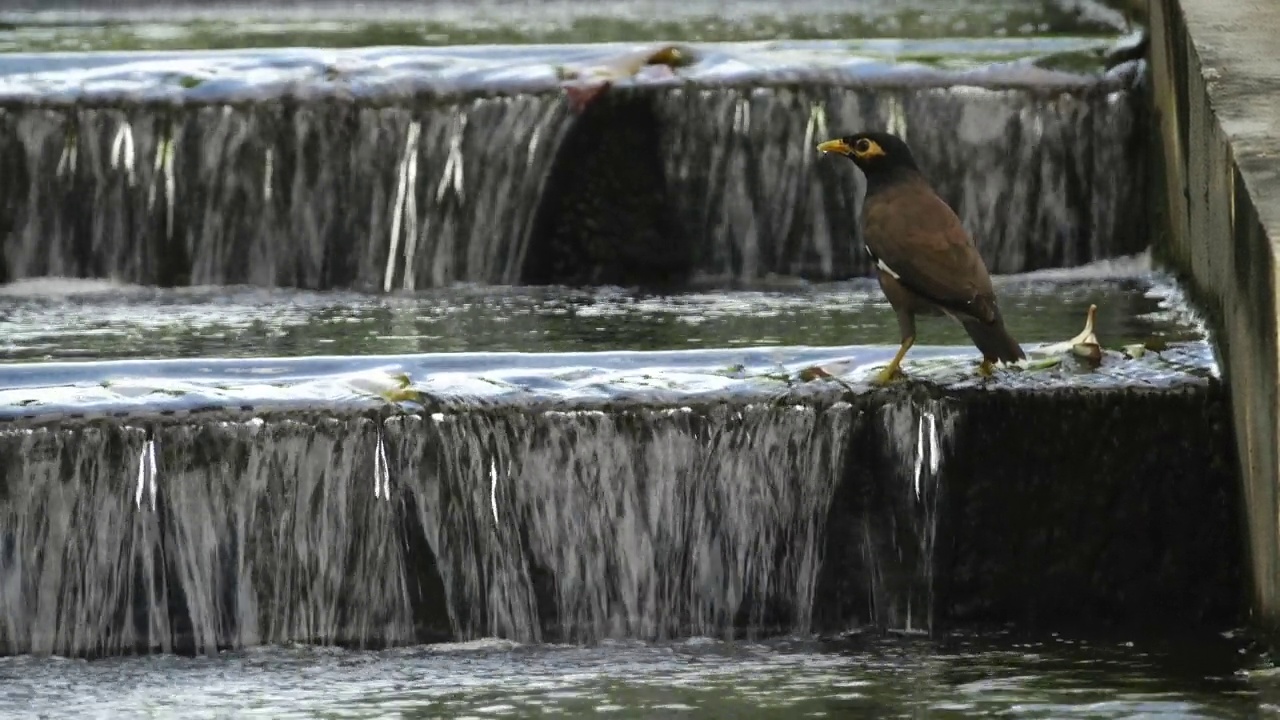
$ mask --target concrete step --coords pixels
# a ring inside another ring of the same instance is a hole
[[[878,390],[866,382],[892,346],[798,346],[529,354],[485,352],[365,356],[148,359],[148,347],[132,346],[133,360],[0,365],[0,406],[0,651],[93,655],[298,642],[380,645],[495,636],[530,641],[843,632],[868,627],[921,632],[958,623],[1007,622],[1026,627],[1226,625],[1238,619],[1240,578],[1237,475],[1224,392],[1204,333],[1167,280],[1148,276],[1086,283],[1026,283],[1046,300],[1150,308],[1142,315],[1100,314],[1101,357],[1082,359],[1060,344],[1025,342],[1037,365],[976,378],[971,349],[925,345],[912,351],[908,383]],[[1062,338],[1042,304],[1009,302],[1011,324],[1037,317]],[[762,315],[742,293],[720,304],[744,317]],[[134,300],[134,324],[165,316]],[[168,322],[180,324],[200,314],[168,306]],[[246,346],[224,332],[220,348]],[[775,331],[798,322],[780,313]],[[99,316],[122,316],[107,303]]]
[[[167,53],[14,54],[0,59],[0,277],[9,280],[55,275],[163,285],[247,284],[298,288],[419,289],[463,282],[497,284],[569,283],[676,285],[700,276],[747,283],[775,275],[823,280],[857,277],[869,269],[857,233],[862,178],[848,164],[820,158],[813,146],[824,137],[873,126],[903,133],[942,196],[954,206],[995,273],[1072,266],[1140,251],[1147,245],[1146,216],[1128,210],[1141,205],[1146,187],[1142,60],[1107,69],[1101,57],[1116,39],[1086,38],[828,41],[685,45],[639,44],[426,48],[302,49]],[[1081,52],[1086,66],[1054,69],[1036,63]]]

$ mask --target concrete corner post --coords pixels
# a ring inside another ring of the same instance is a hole
[[[1272,630],[1280,630],[1280,428],[1277,418],[1280,363],[1278,272],[1280,232],[1280,15],[1280,3],[1245,0],[1150,0],[1152,81],[1164,184],[1156,183],[1165,227],[1155,243],[1159,251],[1182,270],[1213,317],[1224,373],[1230,386],[1247,522],[1255,621]]]

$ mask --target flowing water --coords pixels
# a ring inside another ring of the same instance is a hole
[[[1111,36],[1128,26],[1123,9],[1095,0],[972,0],[962,3],[933,0],[858,1],[835,4],[813,0],[799,0],[782,6],[760,0],[737,0],[729,13],[719,2],[541,0],[537,2],[429,0],[411,3],[400,0],[367,0],[355,11],[350,4],[323,0],[262,2],[165,0],[118,0],[105,6],[80,0],[10,0],[0,12],[0,50],[41,51],[274,47],[360,47],[378,45],[434,45],[633,41],[653,39],[711,41],[798,39],[1008,37],[1046,35]]]
[[[0,286],[0,359],[10,362],[82,360],[335,355],[352,356],[409,353],[492,352],[595,352],[622,349],[656,351],[710,348],[786,346],[895,346],[899,339],[896,319],[874,281],[862,279],[841,283],[660,295],[611,288],[593,289],[463,287],[393,295],[242,288],[155,289],[85,281],[53,279]],[[1204,338],[1171,279],[1144,274],[1145,259],[1084,268],[1074,273],[1044,273],[997,278],[1001,306],[1011,333],[1025,344],[1059,342],[1078,334],[1091,303],[1099,307],[1098,335],[1109,348],[1160,338],[1170,343]],[[967,344],[963,330],[952,322],[922,317],[920,343],[939,346]]]
[[[626,285],[692,274],[748,283],[776,275],[835,281],[868,270],[856,236],[860,180],[847,164],[821,161],[813,148],[819,138],[863,127],[884,127],[906,135],[927,173],[974,234],[992,270],[1005,273],[1081,264],[1140,251],[1146,220],[1125,210],[1142,201],[1146,172],[1142,143],[1144,65],[1115,59],[1136,40],[1117,13],[1096,2],[988,3],[962,11],[940,2],[864,3],[836,14],[789,11],[776,21],[818,23],[823,32],[698,31],[683,13],[689,4],[657,3],[652,14],[681,19],[631,28],[602,33],[583,3],[569,3],[568,35],[541,36],[525,14],[555,25],[543,4],[493,6],[497,20],[534,29],[524,44],[438,46],[435,31],[414,23],[405,7],[385,6],[386,25],[361,33],[346,22],[298,15],[293,31],[248,19],[165,30],[106,13],[99,28],[89,16],[16,12],[0,32],[18,52],[0,54],[0,280],[62,275],[147,284],[411,290],[458,283],[533,284],[580,281]],[[582,111],[565,94],[605,78],[615,85]],[[468,28],[490,27],[494,18],[473,7],[451,19]],[[675,62],[645,64],[667,42],[688,38]],[[61,46],[65,32],[67,47],[109,52],[31,52]],[[423,17],[452,17],[448,5],[430,6]]]
[[[847,436],[861,420],[839,404],[715,413],[446,413],[379,420],[323,413],[264,423],[254,417],[5,431],[0,449],[7,459],[0,516],[0,640],[9,651],[37,653],[0,660],[0,712],[13,717],[513,717],[611,715],[623,717],[1255,717],[1269,710],[1275,692],[1265,656],[1218,624],[1184,627],[1176,638],[1015,636],[999,631],[922,634],[931,629],[939,512],[958,415],[950,404],[925,398],[877,409],[884,449],[882,506],[856,517],[851,551],[865,608],[852,636],[813,637],[822,575],[817,560]],[[85,281],[47,280],[8,285],[0,296],[6,386],[50,389],[58,372],[93,384],[122,370],[138,378],[201,379],[212,355],[269,368],[282,356],[340,373],[397,353],[441,353],[417,360],[479,375],[504,363],[529,377],[542,358],[564,370],[567,357],[610,365],[600,353],[620,346],[648,350],[639,357],[708,346],[712,354],[676,361],[664,373],[725,365],[774,348],[786,360],[813,364],[852,340],[868,344],[852,352],[887,352],[896,338],[890,311],[866,281],[657,296],[614,289],[468,288],[393,295],[253,289],[151,289]],[[1137,261],[999,279],[1009,324],[1027,344],[1060,341],[1077,333],[1089,304],[1101,306],[1099,333],[1108,349],[1144,341],[1202,364],[1172,373],[1182,382],[1215,374],[1202,328],[1174,285]],[[954,352],[963,338],[946,322],[924,322],[935,352]],[[68,660],[46,654],[117,654],[134,649],[160,652],[147,657]],[[1076,370],[1114,386],[1155,376],[1116,373]],[[357,648],[413,642],[425,635],[470,641],[375,650]],[[300,647],[298,640],[349,645],[351,649]]]
[[[728,643],[699,639],[669,644],[610,642],[595,646],[522,645],[496,640],[371,652],[300,648],[272,648],[201,658],[158,657],[93,661],[25,658],[0,659],[0,711],[5,717],[362,718],[508,718],[533,717],[702,718],[1063,718],[1122,719],[1155,717],[1238,720],[1273,716],[1280,708],[1280,684],[1245,641],[1209,635],[1192,643],[1168,639],[1089,640],[1066,637],[1022,638],[997,632],[984,635],[960,634],[939,638],[865,637],[831,641],[781,640],[765,643]]]
[[[15,283],[0,290],[0,347],[3,415],[14,417],[123,411],[187,411],[215,408],[337,405],[367,407],[408,387],[436,400],[569,403],[645,397],[657,401],[763,398],[806,384],[807,368],[819,366],[850,381],[865,381],[873,367],[890,359],[899,339],[896,319],[873,280],[839,283],[662,295],[611,288],[468,288],[388,295],[255,289],[155,289],[66,280]],[[1080,333],[1090,305],[1099,308],[1096,333],[1112,359],[1099,367],[1069,359],[1048,370],[1007,374],[1006,387],[1041,388],[1064,381],[1078,387],[1168,386],[1216,377],[1216,363],[1201,323],[1170,278],[1146,272],[1143,257],[1076,270],[1002,277],[999,281],[1006,324],[1034,357]],[[970,384],[968,338],[955,322],[925,317],[907,367],[943,385]],[[1121,352],[1136,345],[1158,350],[1131,360]]]
[[[739,4],[13,2],[0,9],[0,717],[1252,718],[1280,713],[1280,680],[1226,612],[1153,636],[938,629],[935,615],[941,561],[964,531],[946,493],[967,487],[977,522],[1007,520],[964,472],[986,422],[958,399],[924,394],[853,406],[838,383],[802,380],[806,368],[858,379],[898,340],[891,312],[864,273],[852,212],[859,183],[813,158],[813,139],[838,128],[883,124],[929,150],[921,154],[998,273],[1071,266],[1134,252],[1146,235],[1132,209],[1146,172],[1132,140],[1142,128],[1141,67],[1105,71],[1130,23],[1127,6],[1086,0]],[[1114,399],[1065,418],[1167,442],[1164,427],[1191,427],[1207,453],[1172,453],[1193,477],[1145,496],[1144,478],[1116,488],[1128,456],[1117,448],[1083,465],[1078,487],[1102,546],[1045,516],[1043,532],[1075,539],[1098,564],[1079,577],[1118,574],[1106,536],[1129,511],[1135,535],[1164,538],[1151,557],[1194,562],[1220,538],[1159,504],[1172,504],[1214,527],[1231,526],[1217,489],[1216,364],[1201,324],[1169,279],[1143,262],[998,278],[1010,331],[1029,349],[1077,334],[1090,304],[1100,306],[1101,368],[1069,360],[1048,374],[1006,374],[1009,390],[1090,387]],[[736,289],[659,295],[609,288],[524,287],[547,271],[526,262],[563,249],[547,244],[545,224],[585,227],[627,240],[657,234],[697,238],[689,268],[697,284]],[[656,38],[708,44],[681,77],[714,88],[623,95],[576,121],[557,88],[566,67],[595,72]],[[598,142],[600,129],[633,123],[623,156],[656,158],[651,174],[608,189],[615,203],[582,210],[599,170],[565,169],[556,157]],[[971,385],[967,341],[952,324],[925,320],[907,369],[953,387]],[[617,197],[658,197],[673,226],[637,227]],[[397,378],[443,406],[400,413],[377,393],[402,389]],[[523,410],[520,402],[605,403],[662,398],[653,408]],[[1227,587],[1232,564],[1196,565],[1205,585]],[[1120,597],[1160,570],[1123,565]],[[1144,406],[1143,390],[1182,388]],[[764,81],[778,88],[756,93],[733,83]]]
[[[374,48],[334,57],[332,51],[310,50],[166,57],[0,55],[0,231],[5,238],[0,277],[10,280],[57,275],[165,285],[249,285],[381,290],[445,287],[460,282],[507,284],[585,281],[633,285],[635,276],[695,274],[751,283],[775,274],[831,281],[866,273],[856,220],[861,181],[847,164],[821,160],[813,148],[818,138],[860,127],[889,127],[908,136],[942,196],[956,207],[995,273],[1077,265],[1141,250],[1145,221],[1126,210],[1141,199],[1145,165],[1134,138],[1142,116],[1135,75],[1043,77],[1016,61],[963,76],[867,58],[856,50],[829,47],[708,49],[706,60],[683,72],[700,90],[668,82],[610,92],[581,115],[572,112],[555,77],[560,64],[599,67],[635,49],[604,46],[492,51]],[[733,84],[745,81],[788,83],[759,93]],[[556,264],[599,273],[569,278]],[[965,89],[938,87],[965,79]],[[1046,82],[1063,91],[1045,96]]]
[[[468,289],[398,296],[251,290],[228,294],[58,281],[9,285],[0,300],[12,362],[0,366],[6,415],[31,421],[0,432],[0,451],[6,455],[0,642],[11,651],[114,655],[132,649],[195,651],[302,640],[363,646],[412,642],[428,625],[446,637],[503,636],[524,642],[808,632],[832,599],[819,593],[826,519],[848,472],[871,480],[862,510],[842,517],[857,524],[849,547],[826,550],[828,564],[847,554],[860,569],[847,579],[867,601],[852,613],[871,626],[915,632],[932,628],[939,497],[958,424],[977,422],[958,400],[922,397],[853,407],[839,384],[796,380],[807,366],[884,359],[893,348],[892,316],[867,283],[658,297],[615,290],[509,289],[501,293]],[[1080,271],[1001,278],[1009,323],[1031,348],[1076,334],[1089,304],[1105,307],[1098,329],[1111,353],[1101,368],[1067,361],[1058,374],[1011,373],[1002,386],[1177,387],[1194,403],[1216,372],[1199,323],[1167,278],[1142,272],[1139,260]],[[387,402],[353,384],[366,373],[391,369],[440,411],[387,416]],[[945,322],[929,323],[939,345],[917,347],[910,369],[941,361],[961,384],[975,382],[953,361],[959,336]],[[290,397],[312,404],[294,415],[256,417]],[[1156,348],[1133,360],[1115,351],[1134,342]],[[559,401],[554,411],[522,412],[521,402]],[[852,437],[879,438],[851,461]],[[608,412],[583,409],[591,402],[630,402]],[[95,409],[108,423],[76,419]],[[429,348],[454,352],[386,355]]]

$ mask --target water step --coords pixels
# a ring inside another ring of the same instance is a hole
[[[11,424],[0,431],[3,477],[0,510],[0,651],[109,654],[142,650],[210,651],[215,647],[297,642],[373,645],[498,636],[524,641],[841,631],[867,626],[923,630],[961,621],[1015,622],[1025,626],[1231,622],[1240,574],[1232,438],[1221,384],[1205,380],[1168,386],[1058,389],[954,388],[919,385],[888,391],[779,394],[769,399],[674,405],[620,401],[577,411],[478,405],[387,417],[329,410]]]
[[[1035,65],[1049,55],[1104,52],[1113,38],[949,40],[808,41],[672,46],[644,44],[155,53],[17,54],[0,57],[0,280],[57,275],[163,285],[247,284],[298,288],[413,289],[468,283],[508,284],[573,283],[659,284],[697,279],[752,281],[775,275],[823,280],[853,277],[868,271],[856,237],[862,179],[845,163],[819,159],[815,138],[877,126],[905,133],[941,194],[956,207],[994,272],[1078,265],[1142,250],[1147,238],[1145,215],[1126,211],[1143,203],[1146,173],[1142,61],[1064,69]],[[567,87],[585,93],[607,78],[614,86],[580,109],[566,98]]]
[[[1204,332],[1167,280],[1146,276],[1070,282],[1005,281],[1011,325],[1025,329],[1032,356],[1058,353],[1032,331],[1067,337],[1046,305],[1128,307],[1100,315],[1101,363],[1067,354],[1051,367],[1003,369],[988,383],[974,376],[972,350],[952,345],[914,348],[908,384],[877,390],[865,382],[893,346],[795,346],[542,353],[476,351],[430,355],[367,355],[257,358],[233,332],[222,332],[219,349],[237,348],[243,357],[163,359],[164,345],[130,345],[135,360],[4,364],[0,375],[0,653],[116,654],[135,651],[207,652],[219,647],[298,642],[370,646],[493,636],[530,641],[841,632],[868,627],[923,631],[972,622],[1012,622],[1021,626],[1230,624],[1239,612],[1238,486],[1224,391]],[[131,315],[89,301],[79,307],[125,334],[212,318],[217,299],[200,311],[172,304],[177,290],[157,293],[150,306],[134,297]],[[795,296],[719,295],[721,314],[697,312],[712,325],[781,310]],[[76,326],[75,302],[0,296],[10,316],[36,311]],[[824,316],[821,292],[805,312],[775,320],[775,329]],[[603,324],[622,301],[604,292],[593,308]],[[70,354],[93,329],[45,348]],[[438,317],[417,329],[427,339],[442,328]],[[432,299],[405,298],[414,318]],[[684,322],[690,338],[715,330]],[[312,324],[345,319],[319,312]],[[942,322],[926,330],[949,338]]]

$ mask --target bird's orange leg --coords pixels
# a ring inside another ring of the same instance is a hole
[[[901,363],[908,350],[914,345],[914,336],[907,336],[903,340],[896,354],[889,364],[875,378],[874,383],[878,385],[885,385],[897,378],[905,377],[900,368]]]

